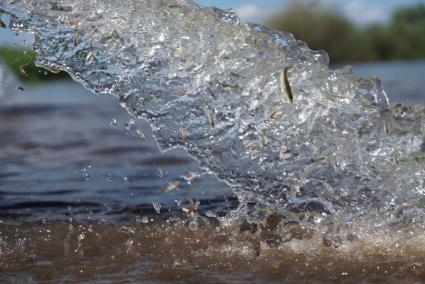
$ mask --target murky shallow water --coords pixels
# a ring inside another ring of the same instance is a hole
[[[336,249],[317,244],[317,240],[299,241],[299,247],[309,246],[315,250],[309,253],[302,250],[297,251],[293,242],[291,246],[279,248],[267,246],[261,241],[264,237],[256,236],[252,232],[231,228],[216,230],[210,226],[201,227],[197,232],[188,229],[187,222],[175,220],[162,223],[122,225],[114,224],[84,224],[72,222],[66,223],[42,223],[21,224],[18,229],[14,226],[1,225],[2,234],[0,247],[2,251],[0,272],[3,281],[33,282],[45,280],[73,282],[96,281],[103,283],[132,283],[142,281],[155,282],[178,281],[186,283],[244,283],[248,282],[287,283],[326,283],[342,281],[349,283],[384,282],[388,283],[421,282],[425,276],[425,270],[423,266],[424,252],[416,247],[400,247],[398,251],[386,247],[370,246],[371,240],[363,247],[358,245],[352,248]]]
[[[94,96],[75,83],[57,83],[39,86],[25,86],[25,92],[16,91],[7,101],[1,101],[0,114],[0,282],[32,282],[47,281],[116,283],[177,281],[214,283],[275,282],[301,283],[306,281],[320,283],[344,281],[354,283],[385,281],[389,283],[422,282],[425,277],[425,255],[423,239],[417,232],[396,232],[393,240],[384,240],[379,237],[390,234],[379,232],[356,240],[348,236],[341,247],[333,240],[310,236],[308,230],[294,228],[289,242],[273,232],[278,221],[270,219],[261,232],[254,227],[244,224],[236,224],[222,229],[214,219],[204,216],[208,209],[225,212],[238,205],[230,189],[210,176],[204,176],[194,180],[191,186],[182,182],[180,189],[167,193],[160,192],[168,181],[178,178],[186,173],[199,171],[197,164],[182,151],[160,153],[150,134],[149,126],[136,122],[143,130],[148,139],[141,141],[133,130],[127,130],[124,125],[128,120],[128,114],[118,107],[113,98]],[[192,230],[190,224],[194,217],[186,214],[182,209],[190,207],[190,199],[202,202],[197,211],[201,217],[198,230]],[[399,82],[387,90],[394,101],[411,102],[399,90],[407,87]],[[398,64],[392,69],[385,65],[384,70],[394,70],[395,76],[389,77],[388,81],[397,81]],[[162,214],[157,214],[151,202],[162,204]],[[423,103],[425,96],[415,96],[415,103]],[[115,118],[118,125],[110,124]],[[416,89],[419,95],[424,89]]]

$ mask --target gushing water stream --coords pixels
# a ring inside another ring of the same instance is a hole
[[[233,11],[202,7],[190,1],[180,0],[125,0],[121,1],[69,0],[42,1],[0,0],[0,10],[11,16],[10,26],[13,30],[34,32],[36,40],[34,47],[39,65],[51,70],[64,70],[94,93],[115,95],[133,118],[145,118],[152,126],[155,137],[162,151],[181,146],[198,160],[202,168],[230,185],[238,197],[240,206],[222,218],[209,211],[206,216],[218,219],[222,225],[231,227],[240,222],[250,230],[274,233],[267,238],[295,251],[311,251],[317,243],[329,247],[342,247],[350,252],[355,241],[358,245],[368,239],[380,247],[401,242],[420,247],[425,215],[425,109],[423,105],[390,105],[379,80],[357,78],[348,67],[336,70],[329,69],[327,53],[313,51],[289,34],[278,32],[261,25],[242,23]]]

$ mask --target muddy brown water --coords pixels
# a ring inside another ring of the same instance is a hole
[[[244,283],[248,282],[279,283],[326,283],[335,282],[356,283],[422,283],[425,278],[424,251],[406,244],[400,249],[376,246],[369,246],[368,242],[355,241],[351,248],[341,249],[327,246],[315,239],[299,240],[299,246],[310,247],[311,250],[297,249],[292,245],[271,246],[259,236],[248,232],[241,232],[235,227],[220,229],[213,225],[204,225],[196,231],[189,230],[185,219],[159,223],[127,225],[94,223],[82,224],[72,222],[20,224],[19,228],[15,226],[1,225],[0,246],[0,271],[2,280],[8,282],[36,282],[40,281],[63,282],[135,283],[142,281],[159,283],[173,281],[188,283]]]

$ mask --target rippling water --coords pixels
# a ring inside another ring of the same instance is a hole
[[[155,126],[154,132],[164,149],[179,144],[185,146],[199,161],[192,159],[179,147],[167,152],[159,151],[149,126],[140,119],[132,120],[113,97],[91,95],[75,83],[58,83],[17,89],[18,82],[8,84],[8,98],[1,101],[0,114],[0,270],[0,280],[28,282],[45,280],[73,282],[89,281],[124,282],[178,280],[188,282],[315,282],[344,281],[352,283],[382,281],[393,283],[421,281],[425,278],[422,202],[419,183],[423,180],[420,154],[417,150],[421,128],[421,107],[394,106],[388,111],[380,85],[374,81],[354,81],[356,90],[364,91],[365,98],[353,99],[349,90],[346,98],[336,99],[331,96],[341,90],[338,85],[326,85],[325,101],[314,86],[308,85],[301,103],[273,102],[286,112],[274,113],[278,118],[267,126],[273,131],[295,121],[297,111],[303,112],[310,101],[323,111],[329,99],[335,99],[335,108],[328,109],[334,124],[329,125],[317,118],[317,127],[326,131],[315,137],[314,128],[303,134],[318,138],[331,131],[344,142],[347,129],[358,124],[350,118],[367,116],[371,124],[361,125],[369,138],[355,143],[367,143],[365,169],[357,179],[353,177],[358,165],[353,163],[351,175],[338,160],[332,172],[331,160],[300,159],[312,149],[297,144],[302,137],[287,137],[294,148],[286,151],[285,157],[269,161],[266,156],[282,141],[266,132],[262,148],[246,143],[246,152],[240,152],[239,144],[230,143],[235,127],[224,133],[230,113],[245,110],[238,96],[247,87],[253,100],[258,94],[252,91],[264,86],[270,96],[282,96],[277,77],[261,74],[270,67],[262,62],[277,54],[297,57],[288,60],[311,60],[312,53],[301,44],[277,49],[266,37],[275,36],[274,41],[292,41],[292,37],[278,35],[259,26],[241,27],[233,14],[212,10],[201,10],[206,20],[200,31],[219,31],[218,41],[239,29],[250,34],[242,52],[229,55],[244,76],[260,73],[262,79],[246,86],[247,78],[232,75],[236,85],[229,85],[228,78],[217,78],[220,85],[190,86],[192,94],[173,93],[172,101],[165,90],[158,102],[151,96],[140,106],[130,97],[121,96],[121,104],[140,112]],[[360,75],[381,73],[391,101],[412,104],[424,103],[423,89],[422,78],[413,76],[425,70],[424,63],[395,63],[355,66]],[[320,75],[316,80],[328,80],[321,72],[345,81],[355,80],[349,71],[328,71],[324,65],[325,55],[319,52],[314,60],[294,72],[296,91],[304,85],[302,72],[308,65]],[[296,172],[301,169],[303,164],[313,175],[322,168],[330,187],[306,174],[299,182],[307,182],[300,187],[294,184],[284,190],[285,195],[275,190],[277,185],[294,180],[294,175],[275,181],[273,174],[284,169]],[[105,74],[91,78],[92,70],[101,58],[84,51],[88,68],[77,75],[68,69],[73,75],[87,81],[85,85],[104,92]],[[190,109],[187,98],[198,106],[209,87],[218,101],[205,100],[205,110],[194,113],[192,129],[169,128],[186,117],[179,114]],[[158,82],[149,88],[177,89],[192,84],[184,75]],[[77,39],[60,30],[41,30],[37,32],[50,39],[60,35],[65,43],[75,47]],[[257,142],[259,132],[241,121],[234,121],[248,142]],[[171,67],[160,56],[150,58],[148,73]],[[42,47],[44,64],[57,60],[54,42]],[[90,40],[126,40],[107,30],[92,34]],[[19,20],[27,24],[41,25],[39,20],[11,10],[16,17],[15,28],[20,29]],[[130,57],[112,63],[109,70],[117,84],[129,83],[126,77],[115,78],[114,64],[133,64]],[[63,20],[61,13],[73,12],[68,7],[51,4],[53,19]],[[256,108],[237,114],[249,121],[264,109]],[[67,54],[62,63],[79,64],[82,57]],[[239,62],[246,56],[257,63],[247,66]],[[385,168],[390,164],[398,169],[392,177]],[[378,156],[377,140],[388,153]],[[220,101],[222,94],[233,94],[232,101]],[[391,189],[392,182],[403,184],[404,194],[397,188]],[[339,189],[340,183],[354,191],[347,194]],[[97,11],[89,21],[104,21]],[[337,142],[334,151],[343,156],[348,148],[339,149]],[[196,21],[197,14],[188,6],[183,6]],[[162,16],[167,17],[179,7],[170,7]],[[249,164],[250,175],[246,175],[247,156],[252,160]],[[404,143],[389,151],[397,139]],[[295,166],[282,163],[293,157]],[[178,113],[152,112],[155,108]],[[249,42],[257,36],[265,42]],[[208,138],[204,136],[196,130],[208,131]],[[214,174],[226,180],[227,184],[216,179]],[[106,85],[111,93],[118,87]],[[216,104],[214,114],[207,112]],[[353,188],[354,183],[368,186]],[[383,127],[379,119],[389,121]],[[315,97],[308,98],[309,88]],[[242,193],[239,182],[245,185]],[[289,155],[292,150],[300,155]],[[205,152],[195,152],[204,147]]]
[[[202,202],[206,207],[208,203],[224,203],[225,198],[234,199],[232,192],[228,187],[209,176],[200,176],[189,186],[182,176],[199,171],[197,163],[182,151],[177,150],[161,154],[153,140],[148,126],[139,121],[130,128],[126,125],[129,121],[127,113],[118,106],[115,99],[107,97],[95,97],[78,85],[71,83],[54,83],[34,87],[28,86],[24,92],[16,91],[12,98],[1,105],[0,112],[1,147],[0,158],[2,160],[0,180],[0,214],[4,216],[15,215],[32,216],[37,212],[50,219],[63,218],[63,213],[80,215],[84,213],[85,218],[99,218],[119,213],[134,212],[153,212],[152,202],[162,203],[166,210],[179,208],[178,202],[186,203],[189,197]],[[168,181],[181,178],[179,189],[167,194],[160,192]],[[147,137],[146,141],[141,141],[134,127],[142,129]]]

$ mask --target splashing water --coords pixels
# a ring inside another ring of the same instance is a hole
[[[66,0],[45,1],[1,0],[0,9],[11,16],[12,30],[34,32],[36,39],[37,64],[53,71],[64,70],[95,93],[116,95],[133,118],[144,118],[150,122],[161,150],[166,150],[177,146],[183,147],[200,162],[201,167],[231,185],[240,200],[240,207],[219,220],[224,226],[241,217],[256,225],[264,222],[281,224],[281,230],[291,238],[306,238],[315,232],[326,235],[323,243],[335,243],[336,237],[373,232],[378,228],[407,231],[422,230],[424,225],[425,161],[425,106],[390,105],[379,79],[359,79],[347,68],[330,70],[327,53],[311,51],[303,42],[295,40],[292,35],[278,32],[261,25],[241,23],[234,11],[202,7],[185,0],[126,0],[122,1]],[[288,224],[298,224],[303,230],[292,230]]]

